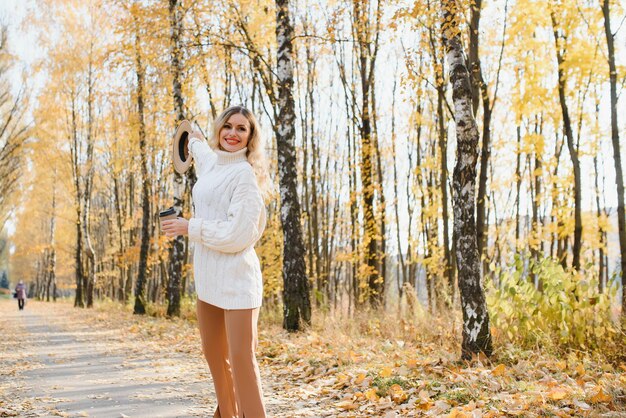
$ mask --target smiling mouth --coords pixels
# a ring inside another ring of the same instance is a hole
[[[230,138],[226,138],[225,140],[228,144],[233,145],[235,145],[239,143],[240,141],[238,139]]]

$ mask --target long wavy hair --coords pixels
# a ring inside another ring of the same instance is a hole
[[[271,191],[267,161],[265,156],[264,145],[258,121],[252,112],[243,106],[231,106],[222,112],[213,123],[213,132],[211,137],[208,142],[211,147],[215,150],[220,150],[219,135],[220,131],[233,114],[241,114],[249,121],[250,129],[248,139],[246,156],[253,169],[258,184],[264,199],[268,199]]]

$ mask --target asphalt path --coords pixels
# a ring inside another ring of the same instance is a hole
[[[141,338],[126,329],[129,324],[93,323],[94,311],[77,309],[68,304],[56,304],[28,301],[25,311],[19,311],[14,300],[0,300],[0,416],[38,417],[45,416],[83,417],[212,417],[216,404],[210,375],[199,346],[195,340],[183,345],[163,343],[157,336]],[[301,404],[299,413],[294,410],[295,406],[291,400],[272,395],[277,384],[270,371],[261,369],[267,409],[270,416],[319,416]],[[145,321],[155,320],[146,317]]]

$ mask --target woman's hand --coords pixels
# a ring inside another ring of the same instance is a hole
[[[189,139],[194,138],[196,138],[200,140],[204,140],[204,138],[201,132],[197,130],[194,129],[189,135]]]
[[[163,220],[162,223],[162,227],[161,229],[164,234],[169,237],[173,237],[181,235],[188,235],[188,227],[189,221],[184,218],[178,217],[177,219]]]

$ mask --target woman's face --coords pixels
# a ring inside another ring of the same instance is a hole
[[[237,113],[230,116],[230,117],[221,129],[219,133],[219,142],[222,149],[229,152],[235,152],[240,150],[247,146],[250,133],[250,123],[246,117],[239,113]]]

